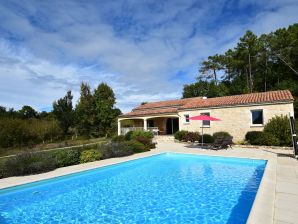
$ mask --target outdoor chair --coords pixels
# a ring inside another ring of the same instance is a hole
[[[215,139],[214,143],[211,145],[210,149],[216,150],[223,149],[232,148],[231,145],[232,145],[232,141],[233,137],[231,136],[223,136],[225,137],[220,137]]]

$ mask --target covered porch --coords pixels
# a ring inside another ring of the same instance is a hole
[[[118,135],[124,135],[128,132],[131,131],[142,130],[147,131],[151,131],[156,135],[172,135],[179,130],[179,116],[177,115],[165,115],[161,116],[140,117],[118,118]]]

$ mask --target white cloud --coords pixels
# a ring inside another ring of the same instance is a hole
[[[259,33],[268,32],[280,26],[284,26],[297,21],[298,17],[295,12],[298,8],[295,2],[288,1],[283,5],[275,1],[263,3],[251,0],[237,4],[239,9],[252,5],[265,8],[256,13],[254,17],[239,21],[235,18],[232,23],[224,24],[225,18],[221,16],[224,10],[235,7],[222,0],[212,2],[186,0],[165,2],[147,1],[130,0],[130,1],[93,2],[67,1],[28,1],[20,5],[17,1],[0,3],[0,33],[5,38],[0,43],[0,85],[4,87],[0,91],[0,105],[19,107],[25,104],[33,105],[38,109],[50,106],[53,100],[62,97],[67,89],[72,88],[77,98],[81,80],[89,82],[93,88],[102,81],[106,82],[113,87],[117,97],[117,104],[123,111],[127,111],[140,102],[160,100],[180,97],[183,84],[195,78],[199,61],[210,55],[223,52],[234,44],[247,28]],[[185,75],[181,77],[175,76],[178,71]]]

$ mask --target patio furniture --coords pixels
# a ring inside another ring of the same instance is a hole
[[[220,137],[215,139],[214,143],[210,146],[210,149],[216,150],[223,149],[232,148],[232,141],[233,137],[231,136],[227,136],[223,137]]]

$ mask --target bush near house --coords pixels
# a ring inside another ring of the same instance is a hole
[[[149,149],[147,149],[146,145],[145,145],[142,143],[136,140],[131,140],[127,142],[128,144],[131,148],[134,153],[139,153],[147,151],[149,151]]]
[[[148,131],[133,131],[131,135],[131,139],[135,139],[140,136],[143,137],[150,139],[153,139],[154,135],[152,132]]]
[[[228,132],[220,131],[222,132],[217,132],[213,133],[213,138],[216,139],[221,138],[232,137]]]
[[[213,136],[212,136],[208,134],[203,134],[203,142],[206,143],[213,143],[214,141],[214,140]],[[200,144],[202,141],[202,135],[199,140]]]
[[[262,132],[259,136],[255,141],[255,144],[258,145],[279,146],[280,144],[280,143],[279,139],[274,136],[273,134],[265,132]]]
[[[176,139],[180,141],[191,142],[197,142],[201,143],[202,141],[202,136],[198,133],[200,132],[191,132],[183,130],[179,131],[177,131],[174,136],[175,138]],[[233,137],[227,132],[216,132],[212,135],[206,134],[203,135],[203,142],[206,143],[213,143],[215,139],[227,137]]]
[[[148,151],[153,148],[155,148],[155,144],[152,141],[153,137],[154,137],[152,133],[147,131],[130,131],[132,132],[128,132],[125,136],[117,136],[112,139],[112,142],[118,142],[127,143],[131,148],[134,153],[136,153]]]
[[[292,144],[291,135],[291,131],[290,127],[289,118],[286,116],[280,115],[282,116],[276,116],[270,119],[266,125],[264,127],[264,131],[265,133],[269,133],[276,137],[279,140],[280,146],[291,146]]]
[[[140,136],[135,139],[135,140],[145,145],[147,150],[148,150],[152,149],[156,147],[156,143],[153,142],[152,139],[149,139],[145,137]]]
[[[264,132],[260,131],[250,131],[246,133],[245,138],[246,141],[253,145],[257,143],[256,142],[255,140]]]
[[[132,139],[131,137],[133,133],[133,131],[128,131],[125,135],[125,140],[127,140],[128,141]]]
[[[289,121],[289,118],[286,116],[280,115],[282,116],[276,116],[269,120],[269,122],[265,125],[264,130],[265,131],[255,131],[247,132],[245,138],[250,144],[255,145],[279,146],[291,146],[291,133]]]
[[[181,140],[188,142],[199,142],[199,141],[201,137],[199,133],[200,132],[188,132],[183,136],[185,137]]]
[[[174,135],[174,138],[179,141],[183,141],[181,140],[185,139],[185,135],[189,132],[188,131],[182,130],[181,131],[177,131]]]

